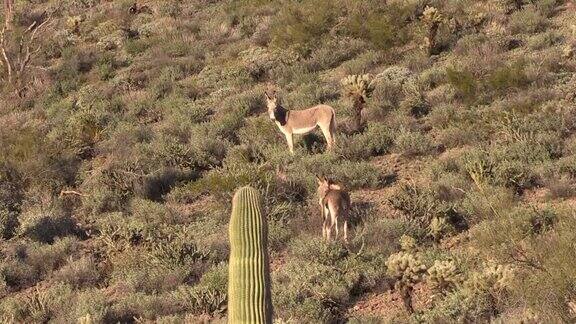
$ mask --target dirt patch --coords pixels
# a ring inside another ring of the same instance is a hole
[[[368,294],[349,309],[349,317],[375,317],[387,319],[409,316],[408,312],[405,308],[401,297],[399,293],[392,289],[383,292],[379,292]],[[431,299],[432,293],[425,283],[419,283],[414,287],[413,296],[413,306],[416,311],[428,309],[431,307]]]

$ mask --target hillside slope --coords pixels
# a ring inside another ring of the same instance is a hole
[[[0,322],[68,323],[87,319],[98,323],[135,322],[190,323],[225,320],[230,202],[234,190],[247,183],[261,190],[268,219],[275,319],[287,323],[444,322],[572,322],[576,317],[576,180],[576,4],[568,0],[511,0],[267,1],[263,0],[135,1],[74,0],[15,1],[13,23],[3,32],[0,99]],[[322,102],[335,108],[338,124],[337,149],[328,153],[321,132],[296,137],[295,156],[289,154],[284,137],[267,115],[264,92],[276,88],[285,107],[299,110]],[[349,244],[322,242],[315,175],[325,175],[346,186],[352,196],[352,224]],[[375,86],[363,109],[364,129],[354,130],[354,101],[340,82],[346,76],[367,74]]]

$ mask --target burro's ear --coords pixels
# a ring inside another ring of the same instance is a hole
[[[265,91],[264,93],[267,100],[271,100],[271,97],[267,94],[269,93]]]
[[[320,176],[316,175],[315,176],[315,177],[317,181],[318,184],[322,184],[323,182],[323,180]]]

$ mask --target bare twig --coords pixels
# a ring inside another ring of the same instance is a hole
[[[77,191],[71,190],[62,190],[60,193],[60,197],[62,197],[66,195],[74,195],[84,197],[88,197],[88,195],[82,193]]]
[[[29,25],[20,37],[18,41],[18,49],[16,54],[12,58],[7,49],[7,29],[5,25],[0,32],[0,53],[1,55],[0,66],[6,67],[7,81],[14,86],[17,95],[21,97],[25,87],[23,83],[23,78],[26,70],[29,66],[33,56],[41,50],[40,46],[35,47],[34,44],[39,33],[44,29],[51,24],[51,17],[47,17],[43,22],[39,23],[36,21]]]

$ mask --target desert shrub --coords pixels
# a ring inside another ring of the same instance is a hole
[[[108,80],[114,77],[115,73],[115,70],[117,66],[114,56],[110,55],[104,55],[100,57],[96,63],[96,65],[100,79],[104,81]]]
[[[51,272],[65,264],[67,259],[76,252],[79,248],[77,239],[65,238],[56,241],[51,245],[42,245],[38,243],[24,244],[13,245],[2,251],[6,257],[6,263],[1,268],[1,272],[8,287],[13,288],[21,288],[25,286],[32,285],[48,276]]]
[[[155,223],[172,224],[177,223],[178,215],[164,205],[160,203],[138,198],[135,198],[130,201],[130,206],[129,208],[132,215],[138,219],[148,223]]]
[[[452,86],[456,88],[459,96],[460,97],[467,102],[471,102],[474,101],[477,89],[477,82],[475,76],[470,72],[466,70],[462,70],[454,68],[446,68],[446,76],[448,81]]]
[[[314,174],[327,176],[339,182],[345,183],[348,189],[372,187],[375,188],[380,186],[384,181],[384,174],[378,169],[368,162],[358,162],[339,159],[336,155],[324,154],[322,155],[315,155],[303,158],[300,162],[292,167],[288,168],[288,171],[293,174],[296,180],[301,179],[302,183],[307,183],[309,190],[315,190],[316,188],[313,182],[314,178]]]
[[[519,192],[532,187],[539,183],[539,175],[535,172],[534,167],[549,160],[550,158],[550,153],[545,146],[531,141],[518,141],[518,142],[499,147],[496,146],[490,153],[494,165],[492,169],[495,183],[513,188]]]
[[[337,152],[347,159],[362,160],[370,157],[388,153],[393,143],[393,135],[390,128],[380,123],[370,123],[365,131],[361,134],[340,138],[337,145]]]
[[[270,175],[261,168],[253,164],[246,164],[240,165],[232,164],[230,165],[224,165],[223,168],[213,170],[205,174],[202,178],[195,182],[189,184],[184,188],[180,189],[180,195],[188,198],[185,199],[194,199],[205,193],[209,193],[218,196],[231,197],[233,190],[243,185],[250,185],[257,188],[265,188],[270,181]]]
[[[308,53],[313,46],[312,42],[328,32],[334,23],[337,15],[337,8],[332,2],[320,0],[308,0],[302,3],[290,3],[283,7],[278,14],[271,30],[272,40],[272,44],[279,47],[292,47],[304,54]]]
[[[90,288],[75,293],[72,297],[73,299],[72,308],[64,309],[60,313],[57,319],[69,322],[80,321],[80,318],[85,318],[89,315],[90,320],[96,322],[104,321],[107,319],[109,307],[111,303],[110,301],[103,291],[97,288]]]
[[[574,297],[573,285],[569,281],[573,274],[574,268],[573,256],[574,252],[569,246],[574,234],[573,230],[575,223],[571,217],[563,217],[565,211],[557,210],[559,214],[558,221],[553,231],[545,232],[543,236],[536,236],[528,243],[530,251],[535,251],[528,256],[542,270],[530,269],[519,273],[512,284],[512,289],[516,296],[517,300],[523,300],[527,302],[528,306],[536,312],[542,320],[559,321],[566,321],[573,317],[573,312],[570,304]],[[546,251],[555,251],[550,254]],[[548,273],[551,268],[555,270]]]
[[[129,54],[133,56],[136,56],[145,52],[152,45],[150,41],[145,39],[126,39],[124,44],[123,45],[123,49]]]
[[[394,142],[394,146],[397,151],[403,154],[408,156],[423,155],[427,154],[433,150],[433,144],[428,137],[421,133],[416,131],[412,131],[402,127],[396,135]]]
[[[5,239],[9,239],[14,235],[18,225],[18,216],[24,195],[23,193],[22,180],[20,175],[15,169],[4,163],[0,163],[0,238]]]
[[[402,22],[409,18],[413,11],[409,4],[401,3],[394,3],[387,6],[380,6],[380,4],[375,2],[361,3],[353,5],[343,28],[343,32],[355,37],[362,38],[373,44],[376,48],[387,50],[395,45],[405,43],[410,40],[410,35]]]
[[[398,187],[389,200],[394,207],[404,212],[407,218],[425,226],[430,222],[437,211],[438,205],[433,193],[430,189],[423,188],[415,183],[405,183]]]
[[[248,119],[243,127],[237,131],[239,140],[243,144],[247,144],[251,150],[260,150],[267,146],[273,145],[282,141],[283,139],[275,124],[266,117],[262,116],[262,117]]]
[[[131,293],[123,296],[117,300],[117,302],[110,306],[106,320],[117,322],[124,322],[129,321],[135,317],[147,319],[151,320],[166,315],[176,313],[179,311],[180,307],[176,304],[175,304],[173,299],[165,295],[137,293]]]
[[[534,33],[542,30],[547,22],[546,18],[536,7],[532,5],[528,5],[521,10],[515,12],[511,14],[509,24],[510,31],[515,34],[524,33]]]
[[[361,53],[364,48],[364,42],[352,39],[350,40],[331,40],[327,42],[321,47],[313,51],[310,56],[306,61],[306,65],[310,72],[314,72],[333,68]]]
[[[30,320],[36,322],[46,322],[55,317],[65,309],[70,308],[72,294],[71,287],[63,284],[57,284],[41,290],[39,289],[34,290],[29,294],[8,298],[0,302],[0,311],[4,314],[9,314],[13,316],[13,320],[20,321]]]
[[[329,266],[322,265],[308,260],[292,260],[284,265],[280,271],[273,273],[273,287],[284,287],[273,294],[273,302],[276,312],[280,318],[291,318],[298,321],[333,321],[339,319],[343,314],[343,305],[350,300],[350,291],[359,278],[358,273],[342,273]]]
[[[563,37],[555,31],[549,31],[532,36],[527,42],[528,47],[534,50],[540,50],[548,48],[557,44],[561,42]]]
[[[194,314],[208,314],[213,316],[224,312],[226,299],[227,290],[228,268],[226,264],[221,264],[210,269],[203,275],[198,284],[192,287],[188,286],[181,286],[172,293],[175,302],[183,307],[183,309]]]
[[[528,85],[530,81],[527,76],[525,72],[525,63],[522,61],[517,61],[509,65],[499,68],[493,71],[491,76],[489,77],[488,81],[492,88],[498,91],[506,91],[512,88],[517,88],[522,87]]]
[[[178,125],[178,127],[182,127],[183,125],[190,125],[206,121],[210,111],[208,108],[195,102],[189,101],[191,99],[174,94],[162,100],[158,105],[161,110],[167,124],[172,125]]]
[[[298,237],[291,242],[290,245],[291,254],[303,260],[314,260],[314,261],[324,265],[332,265],[343,259],[347,256],[348,252],[341,244],[319,244],[315,239],[308,237]]]
[[[18,229],[18,234],[28,237],[38,242],[48,243],[52,244],[56,238],[60,238],[71,235],[80,234],[74,221],[70,216],[63,213],[64,212],[57,209],[52,211],[32,210],[22,213],[20,219],[19,217],[20,225]]]
[[[60,282],[64,283],[77,288],[82,287],[82,288],[95,286],[100,280],[101,276],[97,268],[94,260],[90,257],[86,257],[70,262],[54,273],[54,280]]]
[[[156,99],[160,99],[166,96],[173,91],[175,86],[175,82],[179,80],[184,76],[181,69],[177,66],[169,66],[161,68],[158,72],[157,77],[151,80],[149,87],[151,92]]]

